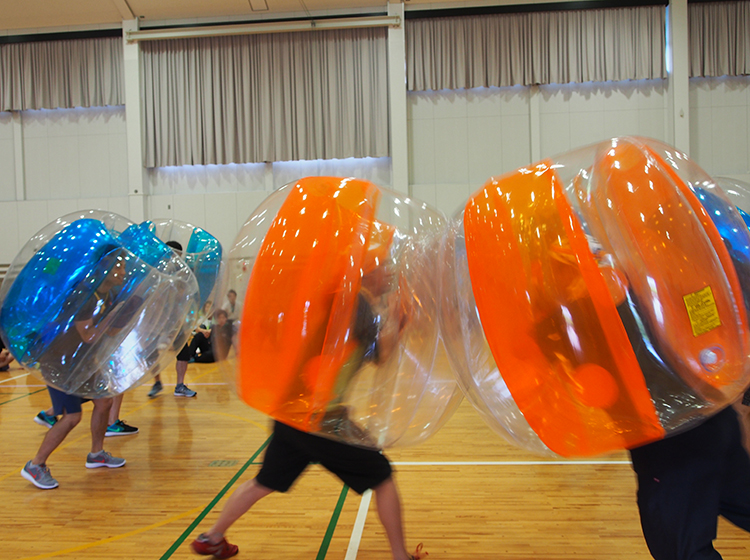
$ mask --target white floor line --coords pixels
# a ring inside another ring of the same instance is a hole
[[[40,383],[38,384],[31,384],[17,385],[13,385],[13,388],[44,388],[48,386],[45,384]],[[226,385],[226,383],[221,383],[218,382],[214,383],[188,383],[188,386],[203,386],[222,385]],[[176,384],[163,384],[164,387],[174,387]],[[0,382],[8,381],[15,378],[10,378]],[[24,377],[24,375],[18,377]]]
[[[5,382],[20,378],[22,377],[26,377],[28,374],[29,373],[25,373],[20,375],[6,379],[0,381],[0,383],[5,383]]]
[[[354,560],[356,559],[362,535],[369,506],[372,496],[372,490],[366,490],[362,495],[360,504],[356,519],[353,527],[348,548],[345,556],[345,560]]]
[[[607,465],[611,464],[616,465],[630,465],[630,461],[613,460],[609,461],[574,461],[569,461],[453,461],[399,462],[393,462],[392,464],[398,466],[454,466],[458,465],[473,466],[519,466],[542,465]]]

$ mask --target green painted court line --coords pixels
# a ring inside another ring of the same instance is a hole
[[[177,549],[186,539],[211,510],[233,485],[245,471],[265,448],[269,442],[272,436],[269,436],[266,441],[262,444],[251,458],[243,465],[226,485],[206,507],[165,553],[159,560],[166,560],[172,556]]]
[[[316,560],[324,560],[328,550],[332,537],[343,507],[349,489],[348,485],[344,485],[333,513],[327,530],[317,556],[316,555]]]
[[[0,402],[0,406],[20,399],[25,398],[29,396],[46,390],[46,386],[45,388],[37,390],[37,391],[27,393],[27,394],[8,400],[9,401]]]

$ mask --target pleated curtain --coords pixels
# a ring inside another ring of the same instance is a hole
[[[407,86],[410,91],[432,90],[580,82],[595,82],[665,78],[665,5],[640,7],[509,14],[494,14],[448,18],[410,19],[406,24]]]
[[[742,76],[750,74],[750,1],[741,2],[710,2],[689,4],[689,25],[690,77]]]
[[[142,48],[144,163],[146,167],[198,164],[217,164],[389,156],[387,58],[387,31],[383,29],[353,29],[144,42]]]
[[[121,37],[0,44],[0,111],[7,111],[124,105],[123,79],[123,46]]]

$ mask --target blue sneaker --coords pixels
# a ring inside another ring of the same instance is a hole
[[[54,426],[57,421],[57,417],[53,416],[47,415],[45,411],[41,411],[34,417],[34,421],[38,424],[43,426],[47,428]]]
[[[106,437],[116,436],[131,435],[137,434],[140,430],[136,427],[128,425],[123,421],[118,419],[115,423],[107,427],[105,434]]]

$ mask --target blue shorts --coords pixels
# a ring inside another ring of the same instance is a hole
[[[81,404],[87,402],[91,399],[85,399],[78,396],[65,393],[48,385],[48,389],[52,403],[54,415],[58,416],[64,413],[78,413],[82,412]]]

